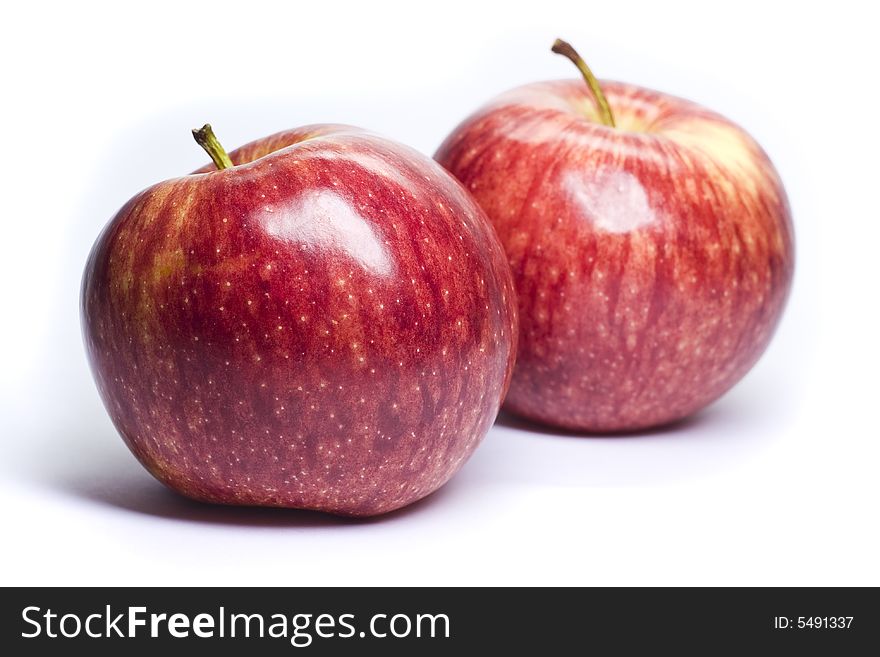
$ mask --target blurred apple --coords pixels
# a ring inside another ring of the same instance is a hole
[[[570,45],[558,40],[553,50],[572,59],[585,79],[532,83],[499,96],[458,126],[440,147],[435,158],[461,180],[489,215],[507,252],[519,298],[521,342],[506,409],[539,422],[590,432],[635,430],[671,422],[703,408],[728,390],[751,368],[766,347],[780,319],[791,284],[794,262],[792,226],[788,202],[778,174],[758,144],[738,126],[717,114],[686,100],[627,84],[598,81]]]

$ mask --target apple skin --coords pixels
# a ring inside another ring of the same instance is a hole
[[[601,125],[595,103],[582,79],[530,84],[503,94],[460,124],[439,148],[435,158],[467,187],[487,213],[504,245],[518,292],[520,319],[519,355],[504,409],[537,422],[588,432],[632,431],[669,423],[697,412],[733,386],[760,357],[779,322],[791,285],[794,263],[793,234],[789,206],[780,178],[762,149],[739,127],[719,115],[686,100],[626,84],[605,81],[602,85],[618,124],[616,129]]]
[[[426,496],[444,484],[474,451],[492,424],[510,380],[517,336],[515,294],[503,250],[484,214],[460,184],[431,159],[403,146],[349,126],[315,125],[273,135],[229,153],[235,167],[182,177],[154,185],[131,199],[107,225],[88,258],[82,286],[82,324],[87,351],[100,394],[115,425],[133,453],[156,478],[186,496],[207,502],[314,509],[352,517],[390,512]]]

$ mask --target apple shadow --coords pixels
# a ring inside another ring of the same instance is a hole
[[[756,413],[754,409],[769,408],[759,400],[761,385],[739,389],[692,417],[639,433],[585,434],[539,425],[503,412],[481,446],[450,483],[420,501],[392,513],[366,518],[353,518],[306,510],[216,505],[191,500],[172,491],[148,474],[124,445],[100,405],[96,405],[95,392],[84,386],[71,394],[76,406],[93,410],[78,415],[79,429],[60,429],[58,421],[45,442],[54,446],[50,454],[36,454],[24,473],[29,480],[65,497],[114,510],[176,522],[277,529],[346,528],[393,523],[462,504],[473,512],[472,500],[485,500],[492,507],[499,505],[498,494],[505,496],[530,485],[578,488],[603,488],[662,485],[694,479],[734,467],[757,456],[777,435],[777,429],[788,413]]]
[[[734,469],[759,456],[761,452],[778,439],[792,409],[792,399],[776,394],[776,404],[768,404],[766,390],[775,382],[757,371],[745,385],[738,386],[722,398],[693,416],[665,425],[643,431],[590,434],[536,424],[506,412],[501,413],[487,439],[457,477],[465,488],[488,485],[593,488],[660,486],[691,481]]]
[[[611,488],[621,486],[648,486],[682,482],[729,469],[757,456],[777,435],[779,426],[791,410],[788,404],[767,406],[761,379],[734,391],[694,416],[647,431],[607,434],[586,434],[540,425],[502,411],[487,438],[462,469],[448,484],[424,499],[392,513],[366,518],[341,517],[323,512],[292,509],[216,505],[195,501],[173,492],[148,474],[124,445],[88,385],[68,392],[69,398],[81,411],[72,418],[80,427],[62,429],[59,421],[52,422],[45,443],[54,446],[49,454],[35,454],[25,474],[28,479],[66,497],[120,511],[178,522],[265,528],[347,528],[397,522],[463,503],[470,509],[472,500],[491,499],[490,507],[498,506],[498,496],[487,489],[501,487],[501,496],[530,485],[581,488]]]
[[[311,510],[211,504],[187,498],[170,489],[147,473],[122,444],[118,436],[105,434],[100,436],[101,447],[93,437],[90,453],[74,455],[59,453],[52,467],[41,471],[37,478],[51,490],[82,501],[122,511],[173,521],[247,527],[276,528],[300,528],[353,527],[391,522],[422,512],[438,504],[448,493],[444,488],[406,507],[383,515],[366,517],[351,517]],[[81,439],[70,443],[84,443]]]

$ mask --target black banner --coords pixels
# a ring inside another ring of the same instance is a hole
[[[2,614],[2,646],[4,654],[65,654],[68,649],[95,656],[124,654],[211,655],[357,654],[444,655],[483,648],[520,654],[587,654],[598,649],[616,654],[673,650],[675,654],[709,654],[736,649],[781,654],[855,654],[879,643],[880,611],[876,589],[810,588],[768,589],[671,588],[581,589],[516,588],[502,589],[241,588],[154,589],[36,589],[3,589]]]

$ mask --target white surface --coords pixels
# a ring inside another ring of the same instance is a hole
[[[877,429],[878,311],[878,96],[875,66],[880,57],[869,3],[605,3],[508,2],[408,3],[395,7],[373,3],[153,3],[141,10],[69,3],[49,9],[22,2],[6,8],[0,31],[4,83],[2,181],[2,418],[0,584],[842,584],[880,584],[878,525],[880,434]],[[355,523],[307,513],[224,509],[192,504],[164,491],[131,457],[106,418],[87,369],[78,331],[78,285],[87,250],[105,222],[129,197],[148,184],[189,171],[205,160],[188,132],[208,119],[228,147],[295,125],[339,121],[362,125],[431,153],[458,121],[494,94],[519,83],[574,75],[571,64],[548,51],[556,35],[574,42],[601,76],[630,81],[692,98],[739,121],[762,143],[780,169],[794,208],[798,254],[794,294],[777,338],[756,369],[724,399],[682,427],[640,437],[584,438],[535,433],[513,425],[497,425],[474,457],[446,489],[408,510],[376,521]]]

